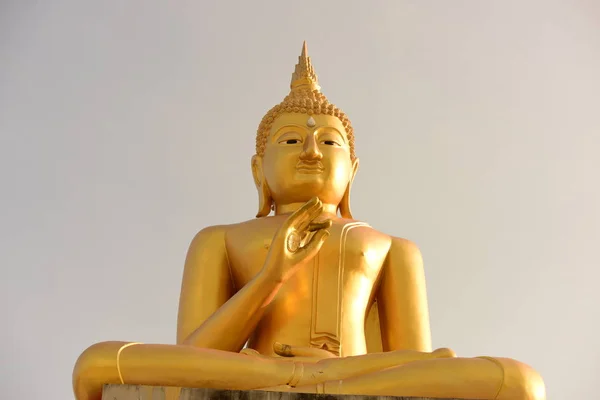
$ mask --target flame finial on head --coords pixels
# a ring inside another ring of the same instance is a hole
[[[294,74],[293,72],[290,86],[292,91],[298,89],[320,90],[320,86],[318,84],[318,79],[307,53],[307,44],[304,40],[301,54],[298,58],[298,63],[296,64]]]
[[[291,89],[288,95],[278,104],[273,107],[266,113],[261,121],[257,130],[256,141],[256,154],[262,157],[265,151],[272,124],[282,113],[298,113],[305,114],[309,117],[313,115],[329,115],[338,118],[342,123],[346,131],[350,152],[351,159],[354,161],[356,158],[354,146],[354,132],[348,117],[344,112],[329,101],[325,95],[321,92],[316,73],[307,54],[307,49],[306,42],[304,42],[301,54],[298,59],[292,78],[290,85]]]

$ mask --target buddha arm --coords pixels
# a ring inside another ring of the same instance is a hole
[[[215,226],[200,231],[191,243],[186,259],[179,306],[177,343],[228,351],[239,351],[257,325],[265,305],[274,295],[281,285],[264,274],[259,274],[235,294],[225,247],[225,227]]]
[[[383,351],[404,350],[431,351],[431,339],[425,281],[422,258],[419,250],[414,243],[404,239],[392,238],[392,243],[383,267],[382,275],[377,294],[378,302]]]

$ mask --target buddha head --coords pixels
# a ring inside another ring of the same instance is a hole
[[[327,99],[321,90],[304,42],[302,51],[292,77],[290,92],[281,103],[270,109],[263,118],[257,130],[256,143],[256,153],[252,159],[252,172],[259,195],[259,209],[257,217],[268,216],[273,208],[276,213],[283,213],[294,208],[316,196],[323,202],[325,212],[338,213],[345,218],[352,218],[349,200],[351,185],[358,168],[358,160],[355,155],[353,129],[347,116]]]

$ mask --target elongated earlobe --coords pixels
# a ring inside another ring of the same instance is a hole
[[[254,180],[258,193],[259,199],[259,203],[258,212],[256,216],[258,218],[267,216],[271,213],[272,201],[271,194],[263,174],[262,165],[262,158],[257,155],[252,157],[251,165],[252,167],[252,172]]]
[[[353,166],[352,175],[350,178],[348,185],[339,205],[338,208],[341,218],[353,219],[353,218],[350,206],[350,193],[352,184],[357,172],[359,164],[359,160],[355,159]]]

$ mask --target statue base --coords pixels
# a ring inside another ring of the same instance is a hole
[[[272,392],[256,390],[250,391],[224,390],[197,388],[185,388],[152,386],[132,385],[104,385],[102,400],[337,400],[335,399],[344,400],[461,400],[459,399],[439,399],[416,397],[366,396],[368,395],[334,395],[279,392]]]

